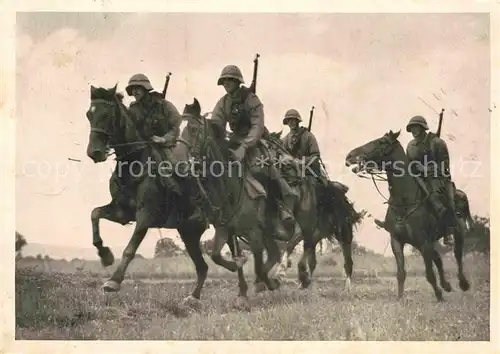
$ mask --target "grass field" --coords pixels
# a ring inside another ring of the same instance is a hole
[[[299,290],[294,282],[297,278],[296,263],[288,271],[287,279],[278,291],[256,294],[250,289],[251,312],[240,312],[232,307],[237,293],[236,275],[216,266],[206,257],[210,267],[208,278],[202,296],[202,307],[196,311],[180,304],[181,300],[189,294],[194,283],[194,270],[189,259],[183,256],[160,260],[136,259],[132,263],[120,293],[106,294],[99,289],[103,282],[110,275],[117,263],[108,269],[103,269],[98,262],[78,262],[31,260],[18,259],[16,267],[16,339],[88,339],[181,340],[455,340],[489,340],[489,284],[490,274],[488,257],[477,253],[466,256],[464,264],[472,289],[464,293],[458,287],[455,261],[449,254],[444,257],[445,271],[454,291],[444,294],[446,300],[439,304],[424,276],[421,257],[407,256],[406,297],[399,302],[396,298],[396,284],[394,259],[373,255],[354,256],[355,268],[350,294],[343,291],[343,258],[338,254],[318,256],[318,265],[310,290]],[[249,261],[244,270],[251,287],[253,282],[253,265]]]

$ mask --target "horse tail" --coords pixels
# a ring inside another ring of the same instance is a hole
[[[463,191],[459,189],[456,190],[456,195],[458,200],[457,211],[459,212],[465,217],[472,220],[472,216],[470,211],[470,207],[469,200],[467,194]]]

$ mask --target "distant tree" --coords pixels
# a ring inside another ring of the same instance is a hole
[[[178,246],[177,246],[173,240],[165,237],[158,240],[155,247],[154,256],[156,258],[164,258],[171,257],[177,254],[182,254],[185,252]]]
[[[43,260],[43,258],[41,254],[37,254],[36,259],[37,260]]]
[[[200,243],[201,247],[203,253],[209,254],[212,252],[214,245],[214,239],[212,238],[210,238]],[[239,240],[239,245],[241,250],[250,251],[250,247],[245,243]]]
[[[16,231],[15,234],[16,239],[15,240],[15,251],[17,252],[21,252],[22,248],[27,245],[27,241],[25,237],[20,233]]]

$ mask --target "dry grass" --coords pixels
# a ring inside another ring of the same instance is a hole
[[[289,270],[289,279],[280,290],[256,295],[250,292],[251,312],[240,312],[232,308],[237,291],[236,276],[210,263],[209,276],[202,297],[203,307],[194,312],[179,303],[192,289],[194,272],[189,260],[182,257],[160,261],[156,260],[133,260],[128,278],[119,293],[106,294],[99,291],[103,280],[113,270],[103,270],[97,262],[86,262],[83,266],[65,262],[67,268],[59,269],[57,261],[39,262],[36,268],[20,259],[16,273],[16,339],[104,339],[191,340],[195,339],[280,340],[343,340],[347,339],[388,340],[489,340],[489,261],[484,256],[476,255],[466,258],[465,265],[472,287],[466,294],[458,289],[454,259],[444,258],[448,278],[453,287],[453,292],[445,294],[445,302],[437,304],[430,286],[423,276],[422,260],[417,257],[407,257],[408,278],[406,284],[406,297],[399,302],[396,298],[396,281],[394,277],[394,259],[369,255],[356,257],[352,293],[343,293],[342,255],[335,255],[336,265],[332,265],[332,255],[320,257],[312,288],[305,291],[299,290],[292,280],[296,280],[296,268]],[[249,264],[244,267],[250,284],[253,279],[253,266]]]

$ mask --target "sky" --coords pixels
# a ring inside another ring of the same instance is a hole
[[[451,153],[453,178],[457,186],[468,193],[473,214],[489,217],[490,153],[490,51],[489,19],[487,14],[238,14],[48,13],[17,13],[16,130],[16,228],[32,242],[75,247],[92,247],[90,212],[94,207],[109,203],[108,181],[114,161],[95,165],[85,154],[90,127],[85,115],[90,103],[90,85],[111,87],[116,84],[123,93],[128,80],[133,74],[141,72],[148,76],[156,90],[161,91],[167,71],[172,73],[167,98],[180,110],[196,96],[204,112],[211,111],[225,91],[215,83],[223,67],[231,63],[240,66],[247,84],[251,82],[254,56],[260,54],[257,94],[264,105],[266,126],[272,131],[289,130],[281,125],[282,117],[289,108],[299,109],[306,126],[311,105],[316,106],[312,129],[318,140],[323,158],[331,178],[347,184],[350,188],[348,195],[358,209],[366,209],[376,218],[383,219],[386,211],[385,199],[377,192],[371,180],[358,178],[344,167],[344,159],[348,151],[391,130],[401,130],[400,141],[405,148],[411,137],[404,127],[413,115],[425,115],[432,130],[436,132],[439,110],[445,109],[442,132]],[[369,217],[355,235],[355,241],[377,252],[386,251],[389,235],[376,227]],[[132,233],[133,226],[126,227],[103,220],[100,225],[103,242],[120,255]],[[177,238],[176,230],[152,230],[139,249],[140,254],[150,255],[160,235]],[[387,183],[378,182],[381,192],[388,198]]]

